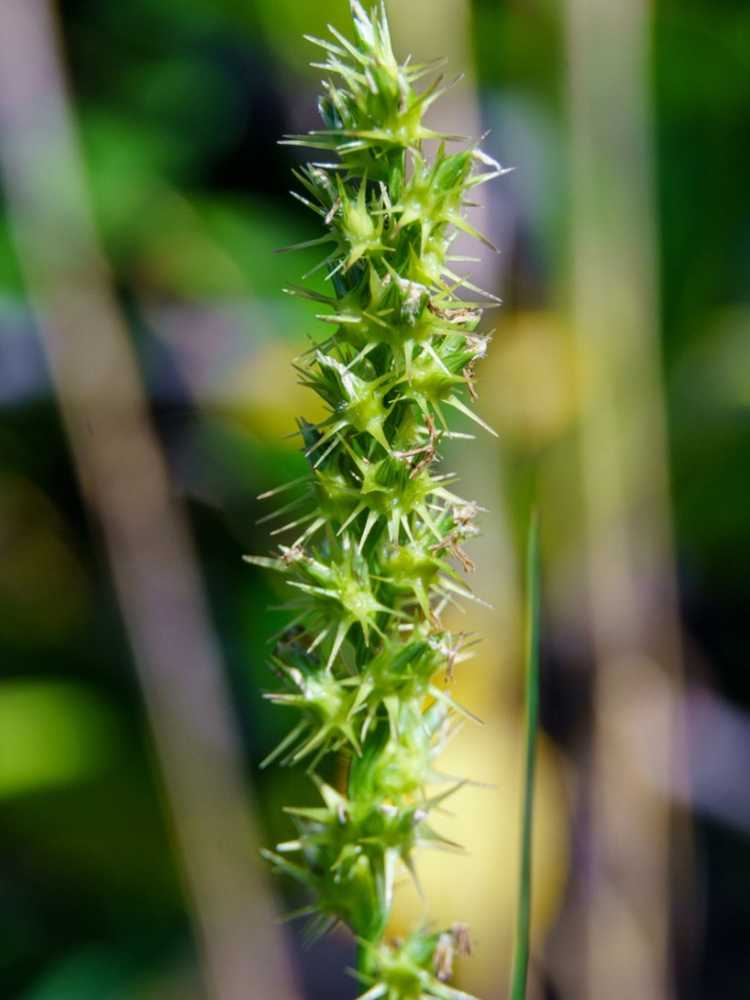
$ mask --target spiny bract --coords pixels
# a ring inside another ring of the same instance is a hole
[[[317,425],[299,421],[310,474],[262,498],[290,490],[292,498],[264,520],[292,517],[273,534],[298,533],[276,558],[248,557],[250,562],[279,571],[291,589],[294,618],[278,640],[271,664],[286,688],[267,697],[298,712],[298,723],[265,761],[307,762],[312,773],[326,755],[341,751],[349,762],[346,792],[337,790],[314,774],[322,806],[290,809],[298,836],[266,855],[276,867],[311,890],[312,932],[322,932],[342,920],[360,942],[359,974],[366,1000],[458,1000],[465,995],[447,985],[454,953],[468,950],[468,935],[461,924],[439,934],[420,927],[405,941],[385,941],[395,879],[403,866],[414,875],[414,852],[422,846],[458,850],[433,828],[431,813],[462,784],[438,772],[436,759],[462,715],[470,715],[440,685],[468,654],[469,636],[447,632],[441,619],[448,604],[474,597],[456,570],[473,568],[461,545],[475,534],[478,507],[453,493],[453,477],[433,471],[441,441],[470,435],[450,432],[445,416],[452,409],[485,426],[466,401],[474,396],[475,363],[486,354],[488,338],[478,332],[483,292],[453,270],[464,258],[450,254],[458,230],[488,242],[465,218],[468,191],[505,172],[475,145],[451,154],[445,144],[460,137],[441,135],[422,124],[424,114],[443,91],[440,77],[419,92],[414,85],[437,67],[395,61],[384,6],[368,15],[357,0],[351,1],[356,39],[352,43],[331,27],[333,41],[308,38],[325,51],[328,78],[319,106],[325,128],[286,141],[328,151],[337,161],[308,164],[294,173],[303,191],[292,193],[322,220],[322,236],[288,249],[327,248],[313,272],[324,268],[333,290],[329,297],[297,285],[286,290],[327,308],[317,317],[333,331],[299,360],[299,376],[326,404],[330,415]],[[464,288],[480,295],[480,303],[457,297]],[[442,783],[448,786],[436,794],[426,788]],[[429,139],[436,148],[431,158],[424,145]]]

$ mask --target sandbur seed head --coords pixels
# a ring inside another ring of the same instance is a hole
[[[328,414],[318,423],[298,424],[309,471],[270,520],[290,517],[273,534],[300,533],[273,558],[251,557],[249,562],[278,571],[287,588],[292,621],[276,645],[271,665],[285,687],[268,699],[295,712],[297,722],[265,762],[305,763],[313,774],[324,755],[340,753],[346,773],[339,788],[314,776],[323,805],[291,810],[297,836],[267,855],[275,866],[311,891],[312,933],[344,921],[360,939],[362,1000],[461,1000],[465,995],[445,984],[464,939],[455,929],[434,934],[420,928],[401,943],[384,940],[397,879],[423,848],[459,850],[431,825],[433,811],[459,784],[440,772],[438,758],[462,717],[472,716],[445,689],[457,665],[468,656],[469,637],[447,633],[443,617],[448,604],[476,598],[461,577],[474,566],[462,546],[477,533],[478,506],[453,494],[453,477],[435,470],[444,441],[455,435],[447,419],[455,412],[490,431],[470,405],[475,396],[475,364],[485,355],[489,338],[478,330],[483,311],[474,298],[491,297],[455,271],[451,248],[459,230],[488,243],[465,217],[469,191],[504,171],[476,146],[449,154],[444,137],[425,124],[425,113],[443,91],[440,76],[428,82],[433,66],[396,61],[383,4],[369,14],[358,0],[351,0],[354,40],[333,31],[330,39],[309,39],[323,50],[327,75],[320,106],[323,128],[287,141],[324,151],[325,161],[296,170],[297,197],[319,222],[320,236],[290,249],[323,253],[315,268],[329,280],[330,294],[296,284],[288,291],[314,303],[325,334],[296,364],[300,380],[323,400]]]

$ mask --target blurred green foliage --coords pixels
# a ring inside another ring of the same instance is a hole
[[[0,688],[0,798],[5,799],[13,796],[80,782],[105,771],[113,755],[114,722],[109,713],[84,690],[55,681],[5,681]]]

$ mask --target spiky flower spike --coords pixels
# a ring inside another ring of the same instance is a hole
[[[452,437],[445,416],[454,409],[484,426],[466,401],[474,396],[474,364],[485,355],[488,338],[478,333],[481,305],[456,296],[461,289],[486,295],[455,272],[451,247],[459,230],[488,243],[464,218],[468,191],[504,172],[474,145],[449,154],[445,143],[458,137],[438,134],[423,124],[423,115],[442,92],[440,78],[419,91],[415,85],[435,67],[395,61],[383,6],[369,15],[353,0],[354,43],[330,28],[334,40],[308,39],[324,50],[329,78],[319,105],[325,128],[287,142],[325,150],[335,162],[312,163],[295,172],[302,190],[294,195],[322,220],[323,236],[290,249],[326,246],[322,267],[333,288],[329,298],[299,286],[289,290],[329,309],[317,317],[332,331],[301,359],[300,379],[322,398],[331,414],[318,425],[300,422],[309,476],[265,496],[288,491],[280,509],[263,520],[285,519],[273,534],[296,533],[275,559],[249,557],[250,561],[279,571],[291,589],[294,617],[276,645],[272,666],[287,688],[267,696],[298,713],[292,730],[265,762],[307,763],[320,792],[320,807],[290,809],[298,835],[267,854],[274,866],[312,891],[312,932],[321,932],[343,921],[360,942],[361,1000],[458,1000],[466,995],[447,985],[454,953],[468,949],[467,931],[459,924],[442,933],[419,928],[405,941],[385,941],[396,876],[404,867],[414,875],[414,854],[419,848],[458,849],[433,828],[431,813],[461,784],[436,770],[436,758],[466,711],[443,689],[457,663],[468,657],[468,636],[447,633],[441,619],[447,604],[474,597],[456,569],[471,570],[462,542],[476,534],[477,505],[460,499],[452,490],[453,476],[434,472],[439,444]],[[314,773],[322,758],[333,753],[344,754],[349,766],[345,790],[332,787]],[[437,140],[432,159],[424,148],[426,140]]]

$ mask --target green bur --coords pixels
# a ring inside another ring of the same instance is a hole
[[[439,78],[418,92],[417,82],[434,73],[435,65],[399,64],[393,53],[384,6],[369,15],[353,0],[354,42],[331,29],[332,40],[308,39],[324,50],[329,78],[319,105],[325,128],[285,141],[326,151],[329,161],[310,164],[294,172],[302,190],[294,195],[322,221],[323,235],[288,250],[322,247],[325,255],[309,274],[323,269],[333,289],[329,296],[298,285],[286,290],[329,310],[318,315],[330,332],[297,362],[301,381],[320,397],[330,412],[318,425],[299,422],[310,475],[275,492],[293,496],[264,520],[292,518],[273,533],[302,532],[274,558],[248,557],[248,561],[279,571],[289,588],[292,619],[277,643],[271,665],[286,687],[266,697],[298,713],[297,724],[263,764],[306,762],[322,799],[321,807],[289,809],[298,835],[266,855],[275,868],[308,888],[313,899],[305,909],[313,936],[341,922],[350,927],[359,944],[359,976],[366,1000],[460,1000],[467,996],[447,985],[455,955],[470,950],[463,924],[438,933],[420,926],[404,941],[385,940],[396,878],[403,869],[415,877],[414,856],[419,849],[461,850],[433,828],[433,812],[464,783],[439,772],[437,757],[468,711],[454,701],[441,683],[469,653],[472,637],[447,633],[442,618],[449,604],[476,599],[458,571],[473,568],[461,545],[478,532],[474,522],[480,508],[452,493],[453,476],[433,472],[441,443],[471,435],[450,431],[446,416],[453,410],[486,427],[471,408],[476,364],[485,355],[489,338],[477,332],[484,302],[493,298],[453,270],[463,259],[450,253],[459,230],[490,244],[464,217],[470,190],[506,172],[474,145],[450,154],[445,143],[459,138],[438,133],[423,124],[424,114],[443,91]],[[324,758],[335,752],[347,763],[346,791],[334,789],[315,773]],[[436,150],[430,158],[423,143],[435,139]]]

